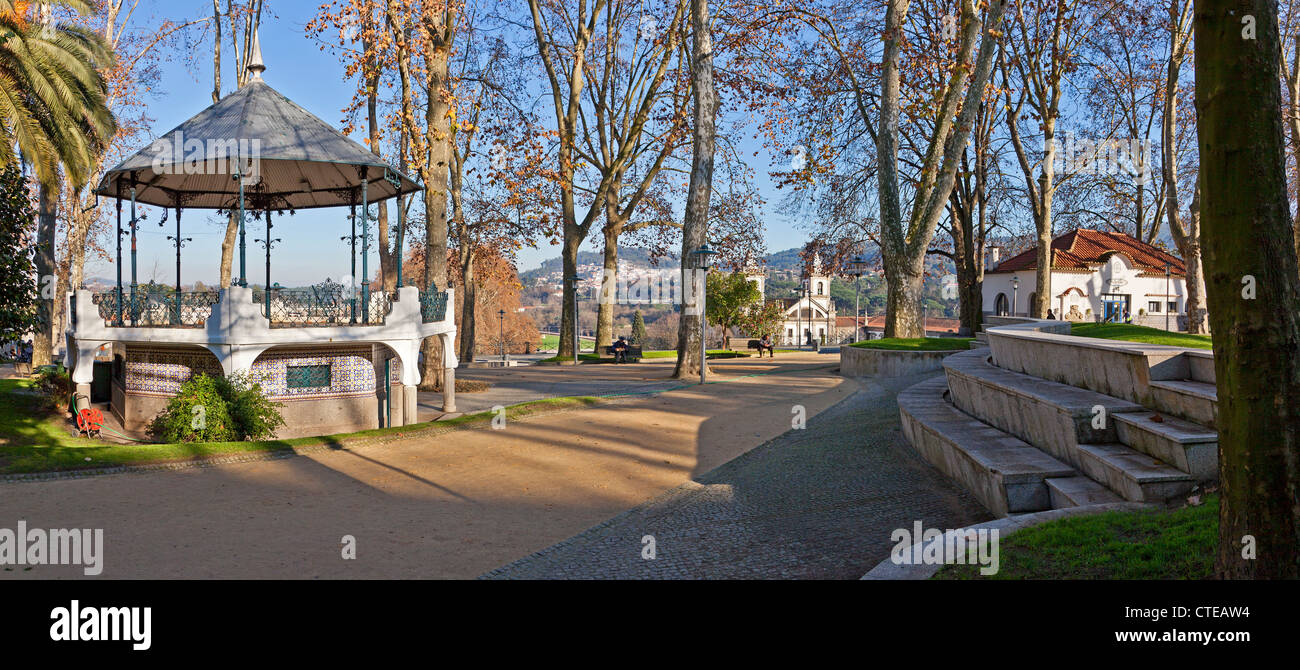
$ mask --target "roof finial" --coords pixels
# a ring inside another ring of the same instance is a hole
[[[248,63],[246,67],[250,74],[248,81],[262,81],[262,74],[266,69],[262,56],[258,31],[255,30],[252,41],[252,45]]]

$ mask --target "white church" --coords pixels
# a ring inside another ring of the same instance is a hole
[[[1077,322],[1123,322],[1130,319],[1133,323],[1152,327],[1179,330],[1185,329],[1186,290],[1183,263],[1180,258],[1125,234],[1080,229],[1057,237],[1051,244],[1052,262],[1049,291],[1052,314],[1055,318]],[[983,281],[983,312],[987,315],[1026,316],[1036,291],[1036,247],[998,263],[994,247]]]
[[[778,334],[775,338],[777,345],[794,347],[813,344],[823,345],[839,340],[836,329],[836,310],[830,294],[831,278],[824,270],[820,258],[815,258],[807,278],[803,280],[801,296],[796,299],[780,299],[773,301],[783,305],[786,313]],[[755,270],[746,273],[748,279],[757,284],[760,295],[766,295],[766,277],[763,272]]]

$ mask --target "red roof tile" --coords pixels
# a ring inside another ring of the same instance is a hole
[[[1053,252],[1052,270],[1090,272],[1098,265],[1105,263],[1110,254],[1117,252],[1125,254],[1140,270],[1163,275],[1166,261],[1170,265],[1171,273],[1181,276],[1185,271],[1182,260],[1175,256],[1126,234],[1079,229],[1055,238],[1051,245]],[[991,274],[1028,271],[1036,269],[1037,246],[1004,261],[986,273]]]

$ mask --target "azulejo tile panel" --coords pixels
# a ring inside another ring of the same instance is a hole
[[[126,392],[134,395],[173,396],[179,392],[181,385],[197,374],[216,376],[222,375],[222,368],[214,355],[205,350],[194,350],[158,349],[131,346],[127,348],[124,365],[125,376],[124,385]]]
[[[259,357],[253,366],[251,375],[253,380],[259,383],[268,397],[277,400],[295,400],[352,397],[374,395],[376,388],[376,377],[374,367],[371,361],[369,347],[359,348],[339,348],[286,351],[271,350]],[[330,365],[329,386],[302,388],[290,388],[287,382],[287,369],[291,366],[317,366]]]

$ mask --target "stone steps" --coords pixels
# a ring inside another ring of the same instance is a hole
[[[984,423],[959,410],[944,398],[947,387],[945,377],[936,377],[899,393],[898,400],[904,433],[913,446],[927,461],[971,491],[991,511],[998,516],[1051,509],[1051,496],[1046,479],[1072,477],[1077,474],[1074,469],[1023,441]]]
[[[1057,509],[1090,505],[1123,502],[1120,497],[1105,487],[1086,476],[1063,477],[1045,479],[1053,508]]]
[[[952,355],[944,361],[952,403],[961,411],[1042,451],[1092,478],[1093,482],[1126,500],[1138,502],[1161,501],[1189,490],[1197,480],[1212,479],[1218,464],[1205,461],[1210,450],[1217,459],[1217,444],[1185,448],[1181,445],[1202,445],[1218,436],[1204,428],[1172,417],[1165,423],[1149,422],[1151,412],[1137,403],[1084,389],[996,367],[990,362],[986,351],[971,351]],[[1054,504],[1061,504],[1074,496],[1058,490]],[[1079,500],[1089,499],[1082,490],[1078,495]]]
[[[1216,479],[1218,471],[1218,435],[1216,431],[1184,420],[1151,412],[1128,413],[1113,416],[1120,442],[1133,449],[1162,461],[1199,480],[1206,481]]]
[[[1136,502],[1160,502],[1188,493],[1197,483],[1192,476],[1148,455],[1140,453],[1122,444],[1084,444],[1077,447],[1081,458],[1080,469],[1091,478],[1118,494],[1126,500]]]
[[[1217,389],[1215,384],[1201,381],[1185,380],[1150,381],[1152,406],[1156,409],[1208,427],[1217,427]]]
[[[1109,415],[1144,411],[1139,404],[1087,390],[996,367],[988,361],[987,352],[970,350],[946,358],[944,364],[955,405],[967,414],[1021,439],[1076,467],[1080,464],[1074,448],[1081,443],[1113,443],[1119,440],[1114,421],[1108,420]]]

